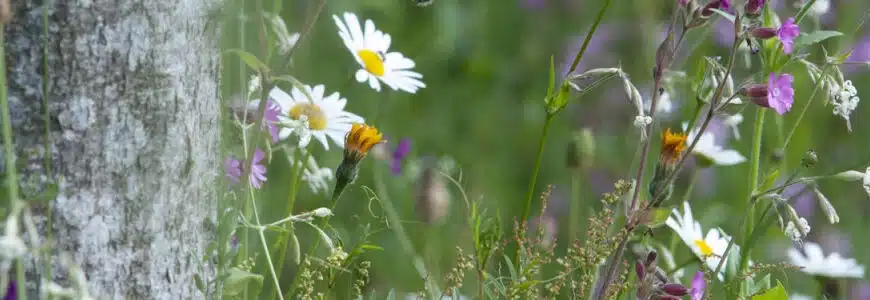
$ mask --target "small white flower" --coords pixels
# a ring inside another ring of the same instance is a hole
[[[646,127],[652,123],[652,118],[648,116],[643,115],[639,115],[637,116],[636,116],[633,122],[633,126],[637,127],[640,131],[641,135],[641,140],[647,140]]]
[[[364,119],[356,114],[344,111],[347,101],[336,92],[325,97],[325,89],[323,85],[311,86],[304,86],[311,100],[295,86],[289,94],[277,87],[273,88],[269,94],[270,99],[279,105],[280,111],[278,118],[280,124],[295,124],[295,126],[283,126],[279,131],[279,139],[283,140],[290,136],[293,132],[300,131],[300,148],[306,148],[310,139],[308,134],[322,144],[327,151],[329,149],[328,136],[337,145],[343,149],[345,136],[350,129],[353,123],[363,123]],[[258,99],[250,102],[249,107],[256,107],[259,103]],[[307,122],[307,130],[299,130]]]
[[[693,218],[691,209],[688,202],[683,202],[683,214],[681,215],[677,209],[672,209],[672,215],[666,220],[665,224],[677,233],[683,241],[693,252],[698,257],[705,262],[708,268],[712,270],[716,269],[721,259],[728,259],[722,257],[729,241],[731,237],[725,234],[719,229],[710,229],[704,237],[700,223]],[[724,266],[718,275],[719,280],[724,280]],[[731,251],[738,251],[737,245],[734,245]]]
[[[731,129],[734,136],[736,140],[740,140],[739,126],[742,122],[744,118],[743,118],[742,114],[737,113],[733,115],[725,116],[723,120],[723,124]]]
[[[801,254],[800,250],[793,248],[787,251],[791,264],[802,267],[801,272],[811,275],[832,278],[864,278],[865,267],[852,258],[847,259],[840,256],[840,254],[835,252],[826,257],[818,243],[806,242],[804,248],[806,255]]]
[[[329,191],[329,184],[334,178],[332,169],[319,167],[314,157],[309,155],[308,160],[302,175],[302,179],[308,184],[313,193],[318,194],[321,192],[325,193]]]
[[[864,175],[863,180],[863,187],[868,195],[869,198],[870,196],[870,167],[868,167]]]
[[[834,108],[833,110],[833,114],[842,118],[846,121],[848,131],[851,132],[851,126],[850,115],[857,107],[861,99],[857,95],[857,90],[849,79],[842,85],[832,89],[831,102]]]
[[[702,165],[706,163],[714,165],[725,166],[735,165],[745,162],[746,158],[737,151],[733,149],[725,149],[721,146],[716,144],[714,134],[706,130],[701,136],[698,141],[692,152],[694,154],[705,160],[701,162]],[[698,129],[693,129],[687,136],[687,141],[693,141],[698,132]],[[683,123],[682,130],[686,130],[688,123]]]
[[[356,72],[355,77],[358,82],[367,82],[372,89],[380,91],[380,81],[394,90],[400,90],[415,94],[419,88],[424,88],[425,84],[421,81],[422,75],[411,70],[416,65],[411,59],[404,57],[400,52],[388,52],[391,42],[390,35],[376,29],[375,24],[370,20],[365,20],[365,30],[361,26],[359,20],[355,14],[347,12],[343,14],[344,21],[336,15],[332,16],[339,29],[339,34],[347,48],[362,68]]]
[[[279,50],[282,54],[286,54],[294,47],[301,37],[300,33],[296,33],[290,34],[285,23],[281,17],[275,14],[269,13],[264,14],[270,22],[272,26],[273,31],[277,37],[276,40]]]
[[[4,235],[0,237],[0,262],[5,261],[10,261],[18,258],[22,256],[27,252],[27,248],[24,241],[19,236],[15,235]]]
[[[248,88],[248,95],[249,97],[257,91],[259,90],[261,80],[259,75],[252,75],[249,81]]]
[[[804,218],[799,218],[799,224],[800,228],[798,228],[794,221],[789,221],[784,231],[784,232],[792,241],[800,243],[804,239],[811,229],[806,219]]]

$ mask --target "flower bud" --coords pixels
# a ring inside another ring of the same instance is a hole
[[[836,210],[825,196],[820,191],[817,187],[814,187],[813,190],[816,196],[819,206],[831,224],[835,224],[839,222],[840,219]]]
[[[847,171],[841,172],[834,175],[833,174],[833,178],[834,178],[845,181],[859,181],[863,179],[864,175],[864,173],[857,171],[853,170],[849,170]]]
[[[809,149],[811,150],[807,150],[801,160],[801,165],[805,167],[806,168],[812,168],[818,161],[818,157],[814,150]]]
[[[710,17],[714,12],[710,9],[728,10],[730,7],[730,0],[713,0],[710,2],[701,9],[701,16],[705,18]]]
[[[768,91],[768,87],[764,84],[750,84],[745,86],[741,89],[740,94],[745,97],[756,98],[763,98],[767,97]]]
[[[654,251],[650,251],[647,255],[645,262],[645,265],[648,267],[656,265],[657,256],[657,252]]]
[[[687,294],[688,294],[688,289],[684,286],[682,284],[676,283],[669,283],[661,286],[661,289],[666,293],[670,295],[677,296],[683,296]]]
[[[762,9],[765,4],[766,0],[747,0],[745,3],[744,10],[745,14],[750,17],[755,18],[759,16],[760,16],[761,12]]]
[[[332,215],[332,211],[328,208],[324,207],[319,207],[321,208],[318,208],[313,211],[313,215],[320,218],[327,217]]]
[[[583,128],[580,132],[575,132],[569,145],[567,151],[566,163],[569,168],[574,169],[585,169],[591,166],[595,158],[595,139],[591,130],[587,128]]]
[[[750,31],[750,35],[755,38],[764,40],[776,37],[777,33],[776,29],[767,27],[757,27],[759,28],[755,28]]]
[[[638,261],[639,262],[635,262],[635,271],[639,281],[643,281],[645,277],[645,267]]]

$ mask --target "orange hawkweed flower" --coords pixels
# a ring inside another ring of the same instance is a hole
[[[344,157],[352,163],[358,162],[363,159],[372,147],[382,142],[383,142],[383,136],[375,127],[363,124],[354,123],[345,139],[345,144]]]
[[[686,147],[687,136],[685,134],[673,133],[668,129],[662,134],[662,146],[660,158],[660,163],[674,164],[678,161]]]

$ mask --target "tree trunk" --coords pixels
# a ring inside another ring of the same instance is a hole
[[[59,193],[44,209],[37,210],[35,218],[44,239],[50,230],[54,281],[67,282],[67,274],[59,264],[58,253],[67,253],[81,266],[88,279],[90,293],[100,299],[178,299],[201,298],[193,279],[214,229],[204,225],[213,222],[216,209],[214,182],[218,175],[218,58],[217,41],[207,27],[208,15],[215,8],[216,0],[57,0],[53,1],[13,0],[13,18],[5,32],[9,97],[14,138],[22,189],[25,197],[45,188],[49,179],[58,181]],[[28,266],[28,293],[35,296],[43,269],[34,259]],[[46,138],[51,160],[49,173],[44,160]],[[43,115],[47,98],[48,119]]]

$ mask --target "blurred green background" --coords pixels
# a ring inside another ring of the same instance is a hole
[[[459,175],[470,200],[480,200],[491,215],[499,214],[508,234],[517,215],[521,214],[545,115],[543,107],[551,55],[555,61],[557,76],[564,72],[604,1],[582,0],[437,0],[429,7],[418,7],[410,0],[328,0],[310,35],[304,38],[293,57],[292,68],[277,71],[291,74],[309,85],[324,84],[328,93],[336,91],[349,100],[347,110],[362,116],[395,141],[407,136],[413,143],[407,165],[419,164],[421,157],[432,156],[455,161],[454,177]],[[636,110],[628,101],[618,80],[613,80],[570,104],[556,119],[546,143],[536,193],[555,185],[547,214],[556,219],[558,243],[564,245],[574,238],[583,238],[586,221],[571,228],[568,211],[572,202],[580,206],[584,218],[598,209],[600,194],[611,190],[614,180],[632,177],[637,167],[636,151],[639,135],[632,123]],[[342,197],[331,223],[347,246],[357,242],[366,223],[377,230],[370,240],[385,250],[366,253],[365,259],[373,261],[371,285],[382,296],[391,288],[404,293],[421,290],[423,283],[393,234],[387,229],[377,202],[370,202],[363,186],[375,188],[379,175],[414,244],[439,283],[454,265],[456,245],[467,247],[470,242],[460,191],[450,184],[451,205],[448,216],[433,224],[426,224],[413,212],[420,186],[412,168],[405,168],[403,175],[392,176],[386,162],[371,155],[364,161],[359,180]],[[806,149],[815,149],[821,162],[808,173],[822,175],[849,169],[863,171],[870,165],[870,108],[862,103],[852,115],[853,133],[846,132],[844,121],[831,113],[832,108],[816,98],[784,155],[773,155],[808,98],[813,86],[802,67],[794,63],[788,70],[796,76],[794,109],[782,118],[769,113],[762,152],[762,172],[782,164],[793,170]],[[646,97],[651,94],[653,60],[676,1],[614,0],[578,69],[621,66]],[[342,44],[331,15],[351,11],[362,19],[372,19],[379,29],[392,36],[391,49],[413,59],[427,87],[413,94],[386,89],[379,93],[352,79],[358,66]],[[799,211],[813,226],[809,239],[821,243],[826,251],[837,251],[870,265],[870,240],[867,235],[870,200],[857,183],[824,181],[820,188],[840,212],[841,222],[831,227],[807,199]],[[319,1],[238,0],[222,9],[222,48],[242,48],[263,58],[267,52],[259,24],[258,9],[281,15],[291,32],[302,32]],[[700,172],[698,184],[689,200],[704,228],[720,227],[733,235],[740,236],[738,223],[745,208],[747,163]],[[831,11],[817,19],[809,18],[801,24],[802,31],[823,28],[844,31],[845,36],[822,43],[829,53],[845,52],[870,32],[862,28],[852,34],[870,3],[858,0],[832,1]],[[280,219],[287,205],[292,171],[284,154],[278,153],[268,166],[268,181],[258,196],[264,222]],[[717,19],[707,28],[690,33],[673,67],[691,73],[704,56],[726,56],[728,49],[717,42]],[[570,169],[565,160],[573,134],[585,126],[593,132],[596,151],[587,169]],[[224,54],[222,68],[223,102],[238,96],[251,73],[233,56]],[[678,109],[655,124],[653,140],[667,127],[677,130],[694,109],[694,98],[685,87],[670,97]],[[785,251],[792,243],[774,226],[755,253],[755,261],[774,262],[786,260]],[[739,141],[731,137],[725,144],[749,157],[754,107],[747,107]],[[314,195],[303,185],[294,213],[328,205],[328,196]],[[309,147],[323,167],[338,166],[342,152],[313,143]],[[846,72],[864,99],[869,98],[867,65]],[[807,276],[789,272],[788,290],[812,294]],[[675,195],[666,205],[677,206],[694,167],[688,164],[677,182]],[[308,227],[300,226],[298,232],[303,251],[317,238]],[[779,1],[775,5],[781,18],[796,13],[794,1]],[[755,70],[738,62],[734,79],[739,84]],[[238,153],[238,138],[228,133],[224,140],[227,149]],[[296,271],[288,258],[282,278],[285,287]],[[273,53],[267,63],[271,66],[286,66],[286,58]],[[672,235],[668,228],[657,229],[656,239],[669,243]],[[268,277],[264,292],[272,288],[260,254],[257,272]],[[681,262],[691,253],[680,245],[675,253]],[[816,46],[809,59],[819,62],[823,56]],[[465,288],[475,288],[474,275],[469,271]],[[349,287],[347,281],[338,287],[343,296]],[[654,142],[650,154],[655,158],[659,144]],[[260,253],[263,249],[254,242],[249,248]]]

